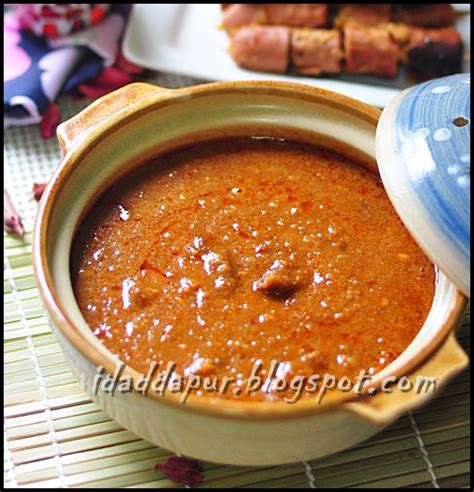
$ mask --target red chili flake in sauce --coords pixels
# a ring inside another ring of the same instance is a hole
[[[161,470],[170,479],[190,486],[199,484],[202,480],[203,476],[200,470],[199,464],[197,461],[187,458],[174,455],[169,458],[163,463],[157,464],[154,468],[156,471]]]

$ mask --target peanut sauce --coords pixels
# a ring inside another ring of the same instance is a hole
[[[393,361],[410,343],[422,326],[433,302],[436,270],[417,245],[396,215],[377,176],[337,154],[304,144],[266,138],[242,138],[201,143],[163,155],[114,184],[92,208],[75,239],[71,265],[75,292],[81,311],[92,330],[109,349],[130,366],[146,374],[151,362],[175,362],[179,375],[226,376],[245,382],[256,360],[269,369],[272,360],[280,361],[280,377],[325,373],[354,379],[362,369],[373,375]],[[278,398],[282,395],[259,393],[250,399]]]

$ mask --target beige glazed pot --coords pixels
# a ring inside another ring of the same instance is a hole
[[[326,147],[355,158],[363,165],[377,173],[375,158],[375,131],[380,112],[374,108],[341,95],[302,85],[267,82],[211,83],[187,89],[168,90],[141,83],[132,84],[100,99],[58,128],[58,136],[65,155],[46,190],[39,207],[34,234],[34,267],[41,293],[50,316],[51,324],[81,385],[105,412],[139,436],[167,449],[190,457],[234,465],[273,465],[317,458],[351,446],[378,432],[405,412],[423,404],[433,393],[402,392],[394,386],[392,393],[356,394],[333,391],[318,405],[313,398],[306,398],[293,405],[283,402],[250,402],[191,396],[183,406],[178,396],[168,393],[163,397],[152,393],[146,396],[136,393],[92,394],[98,365],[113,375],[118,361],[93,334],[85,322],[74,297],[69,267],[71,245],[78,226],[99,195],[117,179],[132,169],[161,153],[189,143],[229,136],[273,136],[308,142]],[[467,365],[468,359],[456,340],[455,331],[467,301],[453,284],[439,271],[433,305],[424,326],[405,352],[374,378],[371,387],[378,390],[385,375],[406,376],[413,382],[419,375],[437,378],[437,391],[453,376]],[[123,375],[139,376],[132,368],[127,367]]]

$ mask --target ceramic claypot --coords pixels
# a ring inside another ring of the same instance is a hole
[[[390,394],[379,391],[384,375],[407,376],[413,383],[419,375],[437,379],[436,391],[467,365],[468,359],[456,340],[455,333],[467,300],[443,273],[438,271],[434,301],[426,322],[413,342],[396,360],[375,377],[371,385],[361,393],[331,391],[318,405],[311,396],[293,405],[283,402],[249,402],[190,396],[184,406],[180,401],[180,396],[169,393],[165,395],[116,392],[114,396],[94,389],[98,365],[113,375],[118,361],[93,334],[83,318],[74,297],[69,267],[71,245],[77,228],[94,202],[112,183],[135,167],[174,147],[218,137],[263,135],[288,138],[320,145],[352,157],[376,173],[374,133],[381,112],[372,107],[338,94],[303,85],[268,82],[213,83],[174,91],[140,83],[132,84],[100,99],[57,129],[65,157],[47,187],[40,204],[34,232],[34,267],[40,290],[50,316],[51,324],[81,385],[105,412],[139,436],[167,449],[187,456],[216,462],[239,465],[272,465],[317,458],[351,446],[378,432],[405,412],[414,409],[432,397],[433,392],[405,392],[393,385]],[[137,378],[139,374],[127,365],[124,374]]]

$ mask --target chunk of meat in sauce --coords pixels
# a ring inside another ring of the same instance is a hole
[[[296,266],[285,260],[277,259],[273,263],[254,284],[254,290],[263,292],[265,294],[272,297],[289,297],[299,288],[304,284],[304,274]]]

